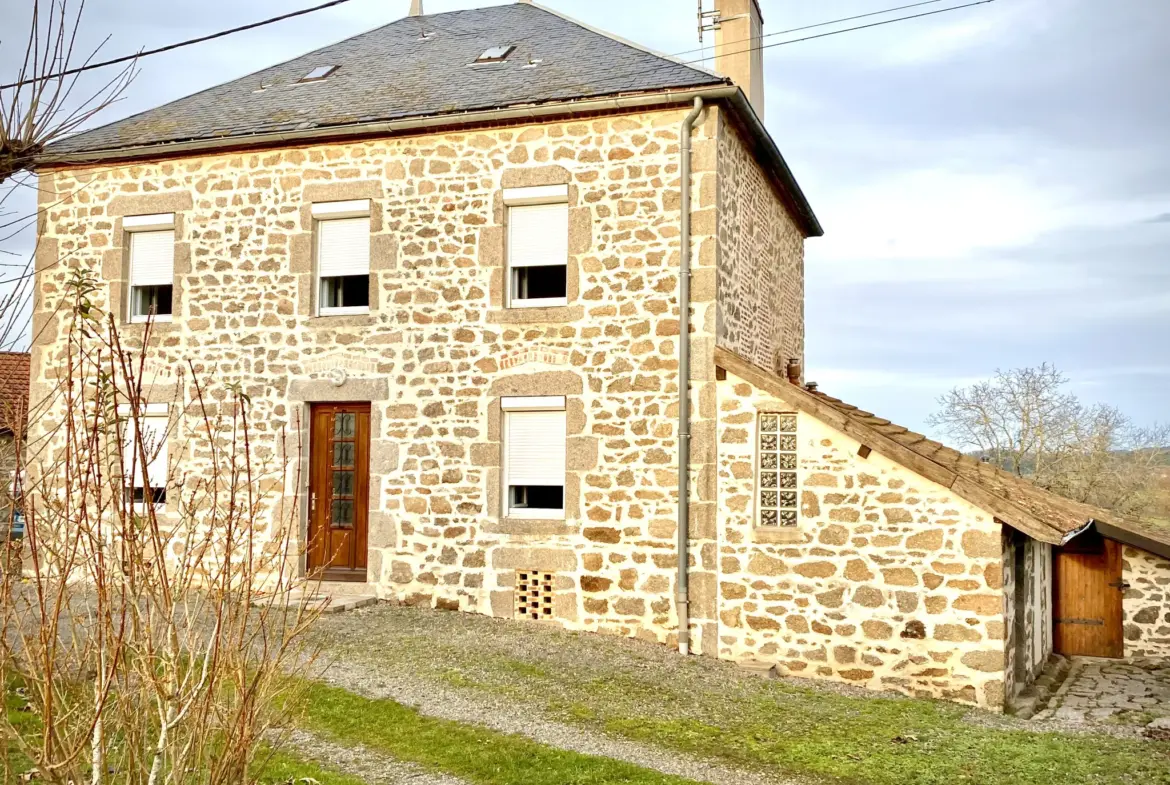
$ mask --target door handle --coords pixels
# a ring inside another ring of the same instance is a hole
[[[1123,591],[1128,589],[1132,586],[1129,583],[1121,580],[1110,582],[1108,585],[1109,587],[1116,588]]]

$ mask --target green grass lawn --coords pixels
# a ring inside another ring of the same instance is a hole
[[[937,701],[839,694],[792,681],[766,680],[745,676],[733,665],[699,657],[681,658],[660,647],[605,637],[500,622],[466,615],[384,607],[361,619],[363,641],[353,645],[354,634],[347,630],[331,648],[383,672],[402,671],[448,686],[509,696],[520,706],[531,705],[560,719],[632,739],[740,765],[825,781],[877,785],[1160,785],[1170,782],[1170,744],[1086,734],[1036,733],[961,706]]]
[[[618,761],[552,748],[521,736],[504,734],[483,727],[423,716],[413,709],[389,700],[367,699],[344,690],[319,683],[306,683],[300,697],[305,707],[297,724],[324,737],[346,745],[360,744],[377,752],[484,785],[597,785],[626,783],[630,785],[685,785],[693,782]]]

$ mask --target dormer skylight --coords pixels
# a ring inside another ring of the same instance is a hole
[[[515,48],[514,44],[505,46],[499,46],[490,48],[485,51],[475,60],[475,64],[494,63],[504,62],[510,54]]]
[[[320,66],[314,68],[310,71],[297,82],[304,83],[322,81],[334,73],[340,67],[336,65]]]

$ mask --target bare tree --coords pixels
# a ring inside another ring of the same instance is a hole
[[[990,462],[1064,496],[1131,515],[1152,514],[1159,503],[1162,475],[1170,458],[1170,426],[1138,427],[1117,408],[1100,404],[1087,405],[1066,390],[1067,378],[1050,364],[998,372],[993,379],[962,388],[954,388],[939,398],[939,409],[927,422],[948,434],[961,448],[973,451]]]
[[[11,87],[0,88],[0,184],[28,167],[45,146],[74,131],[118,99],[135,75],[133,61],[86,94],[79,95],[78,82],[82,73],[65,73],[92,62],[100,46],[78,62],[77,47],[81,20],[85,4],[84,0],[73,3],[68,0],[31,0],[31,20],[20,66]]]

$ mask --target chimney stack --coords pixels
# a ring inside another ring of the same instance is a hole
[[[786,372],[787,378],[790,383],[797,385],[801,384],[801,367],[800,360],[796,358],[791,358],[787,360]]]
[[[729,78],[742,89],[760,119],[764,120],[764,78],[762,45],[763,21],[757,0],[716,0],[715,6],[717,27],[715,35],[716,48],[715,69],[719,74]]]
[[[411,0],[411,4],[409,14],[409,16],[419,16],[423,15],[423,0]]]

